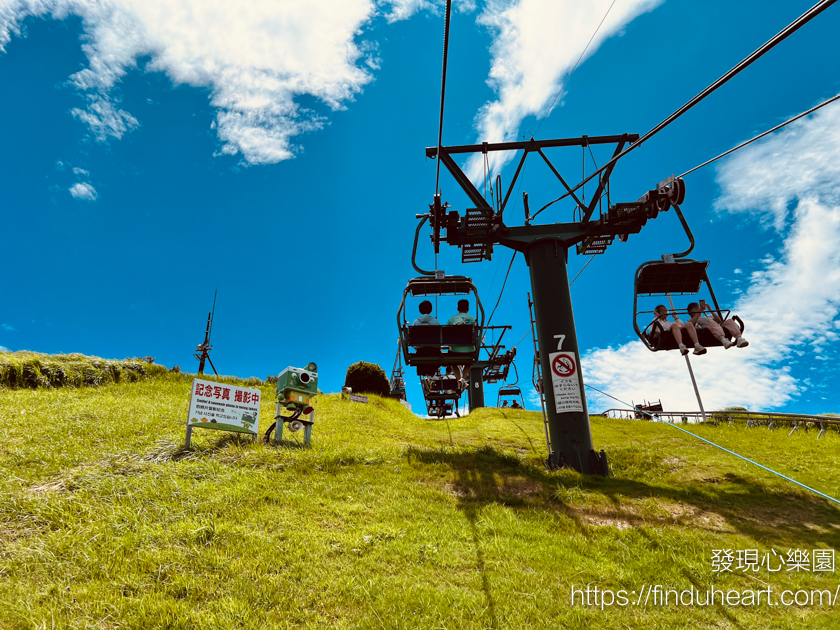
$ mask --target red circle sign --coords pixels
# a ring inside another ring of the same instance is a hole
[[[556,375],[564,378],[568,378],[574,375],[576,368],[575,364],[572,358],[566,355],[557,355],[552,362],[552,369]]]

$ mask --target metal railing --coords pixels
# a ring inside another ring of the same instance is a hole
[[[732,410],[733,411],[715,411],[706,413],[707,421],[713,424],[724,422],[746,421],[746,428],[765,426],[769,430],[775,428],[777,423],[783,423],[794,424],[788,436],[799,430],[801,424],[807,429],[809,424],[819,425],[820,430],[817,439],[824,436],[826,431],[826,425],[840,426],[840,417],[785,413]],[[664,411],[653,414],[664,421],[672,423],[678,422],[695,424],[704,422],[703,413],[695,411],[688,412],[682,411]],[[618,419],[648,419],[647,415],[638,410],[630,408],[613,408],[598,414],[604,417]]]

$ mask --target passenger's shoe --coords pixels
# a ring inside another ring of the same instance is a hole
[[[725,338],[724,338],[720,340],[722,344],[725,349],[728,349],[735,345],[733,342]]]
[[[694,349],[693,354],[696,355],[702,355],[706,353],[707,349],[701,345],[697,344]]]
[[[748,346],[749,342],[745,339],[742,337],[738,337],[735,342],[738,348],[743,348]]]
[[[683,344],[681,344],[679,348],[681,355],[685,356],[686,355],[689,353],[689,349]]]

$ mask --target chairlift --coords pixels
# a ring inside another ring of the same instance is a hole
[[[433,375],[422,377],[421,382],[428,416],[441,418],[453,415],[459,417],[458,408],[461,392],[460,385],[454,374],[437,372]]]
[[[525,403],[521,388],[516,385],[512,385],[508,386],[503,386],[498,389],[497,407],[501,408],[504,401],[509,401],[511,398],[515,403],[518,399],[521,403],[523,410],[525,407]]]
[[[471,279],[464,276],[442,276],[441,277],[423,276],[415,278],[409,281],[404,291],[397,315],[397,320],[400,337],[400,345],[406,365],[417,368],[418,375],[422,377],[431,377],[438,373],[440,367],[460,365],[472,365],[478,361],[482,343],[485,314],[477,290]],[[478,314],[477,325],[409,325],[406,304],[406,297],[466,295],[473,293]],[[474,350],[467,353],[451,351],[452,346],[473,346]]]
[[[401,363],[401,351],[398,342],[398,348],[390,381],[390,397],[406,400],[406,394],[404,376],[404,370]]]
[[[649,419],[651,414],[659,413],[663,412],[663,407],[660,399],[656,402],[652,402],[643,401],[643,403],[638,405],[631,403],[633,407],[635,419],[644,420]]]
[[[671,295],[694,295],[700,293],[704,282],[714,305],[714,311],[723,322],[730,317],[731,311],[720,307],[711,284],[707,271],[710,261],[696,260],[685,258],[694,248],[695,240],[678,204],[684,199],[685,187],[680,178],[674,179],[670,178],[658,186],[676,190],[667,203],[674,208],[690,242],[690,247],[685,252],[674,254],[663,254],[661,260],[644,262],[636,271],[634,285],[634,328],[637,335],[649,350],[654,351],[679,349],[679,347],[671,332],[664,330],[657,320],[654,311],[640,311],[638,305],[638,296],[666,296],[670,299]],[[708,329],[697,329],[699,343],[705,347],[718,347],[723,345],[720,341],[714,338]],[[688,316],[687,310],[675,310],[671,302],[669,315],[681,315]],[[743,322],[737,315],[730,318],[737,323],[742,333],[745,327]],[[639,323],[640,317],[645,327],[641,328]],[[667,205],[659,210],[668,210]]]

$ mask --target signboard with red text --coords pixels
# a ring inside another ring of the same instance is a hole
[[[583,403],[579,380],[576,354],[572,352],[557,352],[549,354],[555,406],[557,413],[570,412],[583,412]]]
[[[245,433],[257,435],[259,422],[260,390],[196,379],[193,380],[188,420],[188,426]]]

